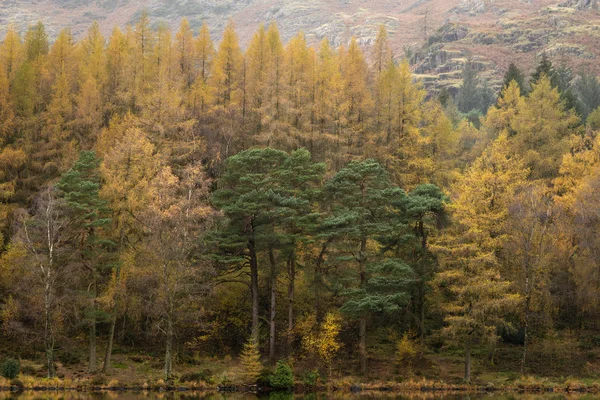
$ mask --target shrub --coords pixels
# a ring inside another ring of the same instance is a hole
[[[320,376],[318,370],[312,370],[314,371],[309,371],[304,377],[303,382],[306,387],[311,388],[315,388],[317,385],[319,381]]]
[[[5,378],[10,380],[15,379],[18,375],[20,371],[20,364],[18,360],[13,359],[9,358],[4,361],[0,367],[0,375]]]
[[[288,390],[293,388],[294,382],[293,369],[284,361],[280,359],[277,363],[274,373],[270,377],[269,381],[270,385],[273,389],[280,390]]]
[[[11,382],[11,386],[15,388],[16,388],[16,390],[20,392],[24,390],[24,384],[21,380],[17,379],[12,379]]]
[[[258,378],[260,377],[263,367],[260,360],[260,353],[257,345],[254,341],[250,340],[245,343],[241,356],[241,363],[243,368],[242,375],[245,384],[256,384]]]
[[[398,363],[403,366],[411,367],[413,362],[417,355],[418,351],[418,345],[414,341],[410,339],[408,333],[405,333],[401,339],[397,343],[397,348],[396,354]]]

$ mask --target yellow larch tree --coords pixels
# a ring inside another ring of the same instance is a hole
[[[225,107],[231,104],[237,105],[241,104],[241,92],[240,94],[241,79],[243,78],[244,68],[243,64],[244,58],[239,46],[239,41],[234,27],[233,22],[229,22],[225,30],[213,63],[213,71],[211,77],[211,84],[214,90],[215,95],[214,100],[217,106]]]
[[[449,207],[454,223],[432,248],[439,256],[440,270],[434,281],[438,291],[444,300],[441,305],[446,314],[444,331],[450,336],[465,346],[465,381],[469,382],[471,378],[471,346],[479,342],[495,341],[497,337],[496,326],[505,322],[506,313],[518,305],[521,297],[511,291],[511,283],[501,271],[498,254],[507,242],[508,205],[525,180],[528,172],[521,161],[509,154],[506,135],[501,135],[468,169],[455,186],[453,200]]]
[[[18,69],[21,65],[25,58],[24,48],[20,37],[14,26],[11,23],[8,28],[2,43],[0,46],[0,65],[2,65],[4,69],[9,82],[13,80]]]
[[[563,155],[569,150],[569,143],[570,135],[574,132],[573,128],[578,124],[578,118],[573,111],[566,111],[557,89],[552,87],[550,79],[543,75],[538,82],[532,85],[532,91],[527,98],[521,101],[513,125],[515,133],[509,140],[509,144],[513,152],[521,156],[531,171],[531,179],[551,179],[557,176]]]
[[[208,106],[212,101],[213,93],[208,83],[211,75],[214,56],[215,54],[214,44],[211,38],[210,32],[207,25],[203,24],[194,43],[195,54],[194,67],[197,71],[197,75],[192,88],[188,93],[187,99],[187,103],[193,115],[197,118],[201,118]]]

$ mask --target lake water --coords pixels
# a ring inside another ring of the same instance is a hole
[[[109,400],[198,400],[202,399],[213,400],[255,400],[259,399],[270,400],[316,400],[339,399],[362,400],[374,399],[381,400],[395,399],[406,400],[492,400],[558,400],[562,399],[577,400],[600,400],[600,396],[592,395],[538,394],[516,394],[512,393],[476,394],[455,394],[425,393],[403,394],[376,393],[372,392],[359,394],[343,393],[324,393],[304,395],[295,395],[288,393],[273,393],[269,395],[260,397],[252,394],[228,393],[139,393],[119,393],[115,392],[99,393],[67,392],[25,392],[20,394],[5,392],[0,392],[0,400]]]

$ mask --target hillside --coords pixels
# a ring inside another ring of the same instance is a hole
[[[213,34],[218,38],[228,20],[234,19],[243,45],[247,44],[252,34],[261,23],[278,22],[284,42],[300,31],[304,31],[310,41],[314,43],[326,37],[336,45],[347,43],[355,35],[364,46],[373,43],[378,25],[384,24],[390,31],[396,54],[410,56],[416,73],[429,86],[456,86],[464,61],[470,57],[494,86],[510,62],[514,61],[526,68],[531,68],[539,54],[545,52],[558,62],[577,68],[583,67],[598,71],[599,46],[592,46],[600,37],[600,14],[597,0],[378,0],[371,1],[359,0],[172,0],[6,0],[0,3],[0,36],[9,24],[14,24],[23,32],[29,24],[42,19],[52,38],[64,27],[69,26],[76,37],[81,37],[93,20],[99,21],[104,32],[107,36],[115,25],[123,27],[136,21],[143,9],[148,10],[154,24],[166,23],[175,30],[183,16],[187,18],[194,29],[207,21]]]

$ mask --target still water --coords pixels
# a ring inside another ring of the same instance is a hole
[[[49,392],[26,392],[19,394],[4,392],[0,392],[0,400],[139,400],[258,400],[320,400],[337,399],[364,400],[472,400],[560,400],[564,399],[573,400],[600,400],[600,396],[594,395],[573,395],[555,394],[533,395],[529,394],[523,395],[511,393],[477,394],[451,394],[447,395],[441,394],[419,393],[412,394],[366,393],[357,394],[343,393],[330,394],[326,393],[303,395],[295,395],[288,393],[273,393],[269,395],[260,397],[250,394],[231,393],[224,394],[216,393],[113,393]]]

